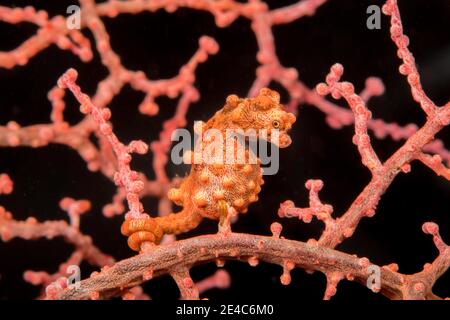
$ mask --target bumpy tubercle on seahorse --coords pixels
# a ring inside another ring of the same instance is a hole
[[[126,219],[121,228],[122,235],[128,236],[128,246],[135,251],[140,251],[143,243],[158,243],[164,234],[179,234],[194,229],[205,218],[221,220],[228,214],[230,208],[237,213],[246,213],[250,204],[257,201],[261,186],[264,182],[262,175],[261,162],[247,146],[244,150],[245,161],[224,161],[223,153],[218,152],[210,146],[218,137],[213,135],[204,135],[213,129],[223,135],[224,142],[232,131],[226,129],[256,130],[257,138],[269,139],[276,128],[279,135],[279,139],[274,141],[281,149],[289,146],[291,142],[288,132],[296,120],[295,116],[291,113],[286,112],[280,102],[279,93],[264,87],[256,97],[243,99],[233,95],[228,96],[224,107],[205,123],[200,121],[194,129],[197,133],[201,131],[202,139],[194,146],[194,151],[184,155],[185,162],[192,164],[190,174],[184,178],[179,187],[170,189],[167,195],[170,200],[183,208],[180,212],[158,217]],[[233,147],[234,159],[237,159],[237,148]],[[233,136],[233,144],[239,143],[237,138]],[[223,151],[231,146],[223,143]],[[263,137],[258,132],[267,132]]]

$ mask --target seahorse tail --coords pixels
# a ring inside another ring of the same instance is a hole
[[[125,220],[121,227],[121,233],[126,236],[128,236],[128,244],[131,249],[136,251],[140,251],[141,245],[144,242],[152,242],[157,244],[161,239],[164,233],[162,228],[154,218],[144,218],[142,219],[133,219]]]
[[[166,216],[158,217],[154,218],[161,227],[164,233],[169,234],[178,234],[186,232],[197,227],[203,218],[200,214],[195,211],[190,210],[190,208],[186,207],[180,212],[176,213],[172,213]]]

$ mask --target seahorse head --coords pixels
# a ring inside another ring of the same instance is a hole
[[[251,98],[242,99],[234,95],[228,96],[224,107],[223,112],[229,119],[230,127],[243,129],[247,132],[249,129],[255,131],[259,138],[269,140],[282,148],[289,146],[292,141],[288,133],[296,119],[295,115],[285,111],[283,105],[280,104],[280,97],[277,92],[264,87],[260,91],[258,96]],[[279,139],[272,139],[276,131],[279,135]]]

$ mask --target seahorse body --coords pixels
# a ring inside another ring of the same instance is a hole
[[[122,226],[121,230],[124,235],[129,236],[128,243],[133,250],[139,251],[141,243],[146,241],[158,243],[164,234],[177,234],[189,231],[197,226],[204,217],[219,220],[232,207],[239,213],[246,213],[250,204],[257,201],[261,186],[264,182],[259,160],[247,147],[244,154],[245,162],[229,163],[215,159],[215,154],[208,154],[208,148],[215,140],[206,138],[201,140],[201,144],[197,146],[190,160],[193,162],[190,173],[182,182],[179,187],[170,189],[167,196],[171,201],[183,207],[182,211],[165,216],[146,219],[134,219],[126,220]],[[287,147],[290,143],[290,139],[287,133],[296,119],[294,115],[285,111],[279,103],[279,94],[264,87],[256,98],[241,99],[234,95],[229,96],[224,107],[220,110],[206,123],[202,125],[202,132],[206,132],[210,129],[214,129],[223,134],[224,141],[228,134],[227,129],[257,130],[266,129],[270,136],[271,130],[275,129],[279,130],[279,147]],[[199,150],[206,154],[207,162],[204,157],[199,161],[193,157]],[[228,145],[223,145],[224,153]]]

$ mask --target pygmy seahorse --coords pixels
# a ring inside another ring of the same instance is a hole
[[[192,163],[190,174],[184,178],[179,187],[170,189],[167,195],[170,200],[183,208],[180,212],[158,217],[125,220],[121,229],[122,234],[129,237],[128,244],[132,250],[140,251],[142,242],[158,243],[164,234],[177,234],[186,232],[196,227],[204,217],[217,220],[222,219],[230,209],[234,209],[236,213],[246,213],[250,204],[257,201],[263,180],[260,160],[250,161],[255,154],[246,146],[245,150],[245,162],[218,160],[216,150],[212,153],[210,146],[215,140],[215,136],[209,137],[202,137],[200,145],[195,147],[188,160]],[[278,93],[264,87],[256,97],[243,99],[233,95],[228,96],[224,107],[216,112],[214,116],[205,123],[200,122],[201,132],[207,132],[212,129],[223,134],[225,138],[231,131],[226,129],[254,130],[259,138],[269,140],[274,132],[278,133],[279,138],[275,141],[281,149],[290,145],[291,141],[288,133],[296,119],[294,115],[285,111],[280,102],[280,97]],[[199,157],[200,161],[194,159],[200,150],[203,156]],[[258,132],[265,132],[263,137]],[[225,149],[230,145],[223,144]]]

